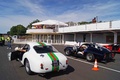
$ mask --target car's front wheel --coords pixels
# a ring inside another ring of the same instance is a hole
[[[95,56],[91,53],[87,53],[89,54],[86,54],[86,58],[88,62],[89,61],[90,62],[95,60]]]
[[[27,74],[31,75],[33,73],[30,68],[30,65],[28,60],[26,60],[25,63],[25,69],[27,73]]]
[[[65,55],[69,56],[71,53],[72,52],[68,49],[65,50]]]

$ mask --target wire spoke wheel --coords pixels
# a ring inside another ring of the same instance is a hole
[[[25,69],[27,73],[27,74],[31,75],[32,73],[32,71],[30,69],[30,65],[28,61],[29,60],[26,60],[25,65]]]
[[[65,53],[65,55],[69,56],[71,54],[70,51],[71,50],[66,50]]]
[[[86,55],[87,62],[88,61],[94,61],[94,59],[95,59],[93,54],[89,53]]]

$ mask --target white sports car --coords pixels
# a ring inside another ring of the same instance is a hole
[[[19,48],[18,50],[16,46],[15,51],[13,51],[9,53],[8,52],[8,57],[9,61],[15,60],[19,60],[25,67],[26,72],[30,75],[30,74],[35,73],[45,73],[55,71],[66,70],[66,69],[68,65],[68,59],[63,54],[59,52],[51,45],[46,43],[40,42],[29,42],[26,44],[21,48],[20,47],[20,51]],[[22,50],[26,50],[25,52]]]

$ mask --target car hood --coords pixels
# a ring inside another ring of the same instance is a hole
[[[102,47],[101,46],[100,50],[105,53],[110,53],[111,51],[109,49]]]

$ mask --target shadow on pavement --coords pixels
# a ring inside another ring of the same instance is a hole
[[[47,73],[43,76],[39,75],[41,77],[43,77],[47,79],[51,79],[53,77],[63,75],[68,74],[72,72],[74,72],[74,68],[72,66],[68,65],[67,69],[65,71],[53,72]]]

